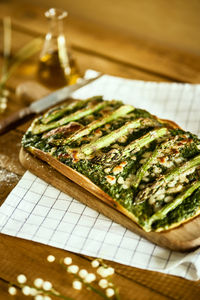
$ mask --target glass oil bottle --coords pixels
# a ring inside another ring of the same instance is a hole
[[[37,74],[39,81],[46,86],[51,89],[55,89],[66,85],[70,85],[75,83],[81,76],[78,70],[76,63],[71,54],[67,46],[66,39],[63,28],[63,21],[67,16],[67,12],[59,9],[51,8],[44,15],[49,19],[50,23],[49,31],[46,35],[44,45],[40,55],[39,64]]]

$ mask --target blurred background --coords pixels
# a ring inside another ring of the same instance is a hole
[[[73,16],[90,21],[91,23],[99,23],[102,27],[114,29],[118,32],[133,36],[139,38],[182,50],[193,54],[200,55],[200,0],[194,0],[124,0],[43,0],[16,0],[17,2],[21,2],[40,5],[46,7],[61,7],[67,10]]]
[[[93,69],[105,73],[126,78],[153,81],[158,81],[200,83],[200,0],[114,0],[0,0],[0,67],[3,71],[0,80],[0,108],[5,115],[28,103],[21,100],[12,101],[16,106],[9,104],[6,110],[9,91],[11,100],[18,94],[19,86],[29,80],[38,82],[51,90],[67,84],[73,84],[81,77],[87,69]],[[68,11],[68,16],[62,20],[64,31],[55,33],[55,28],[63,27],[57,24],[53,30],[50,22],[45,16],[45,12],[53,7]],[[49,32],[54,32],[52,41],[59,44],[58,49],[50,47]],[[34,92],[38,89],[32,88]]]

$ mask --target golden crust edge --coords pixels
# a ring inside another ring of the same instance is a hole
[[[47,153],[33,147],[29,149],[22,148],[26,151],[28,150],[29,152],[43,161],[47,162],[50,166],[57,170],[57,171],[77,184],[81,186],[90,192],[98,198],[107,204],[126,216],[133,221],[141,228],[145,231],[147,232],[144,227],[139,224],[138,220],[133,213],[130,212],[115,200],[111,197],[99,187],[95,184],[88,178],[84,175],[69,167]],[[187,223],[196,217],[200,214],[200,207],[199,209],[195,215],[191,217],[180,222],[175,223],[170,226],[166,229],[162,228],[158,228],[158,229],[154,231],[152,230],[148,232],[151,232],[166,232],[182,225],[185,223]],[[76,178],[74,181],[74,174]],[[85,184],[80,184],[80,182],[82,182]],[[67,170],[67,175],[66,173]]]
[[[192,220],[198,216],[200,215],[200,207],[195,214],[196,215],[194,215],[191,217],[180,222],[177,222],[173,224],[166,229],[159,228],[153,232],[165,232],[173,229],[185,224],[186,223],[190,222]]]
[[[130,212],[95,184],[88,178],[84,175],[69,167],[53,157],[53,156],[38,149],[33,147],[25,148],[23,147],[24,150],[34,155],[43,161],[47,162],[51,166],[66,177],[87,190],[97,197],[99,199],[116,209],[123,214],[133,221],[141,228],[145,231],[148,232],[145,228],[139,224],[138,220],[133,213]],[[200,214],[200,208],[195,215],[185,220],[173,224],[166,229],[160,228],[154,231],[148,231],[151,232],[166,232],[178,227],[179,227],[185,223],[187,223],[196,217]],[[181,129],[181,127],[174,122],[170,120],[164,119],[160,119],[156,116],[153,116],[163,123],[168,123],[171,128],[177,129],[177,128]],[[67,171],[67,175],[60,167],[62,166]],[[88,185],[84,184],[80,184],[82,179],[86,183],[88,183]],[[75,180],[74,181],[73,174],[80,180]],[[92,188],[88,187],[89,185],[93,187]]]
[[[23,148],[26,152],[27,150],[33,155],[44,161],[59,172],[60,173],[71,180],[77,184],[81,186],[94,195],[99,199],[128,217],[137,224],[140,228],[144,229],[144,228],[140,226],[136,217],[130,212],[124,208],[124,207],[111,197],[99,187],[95,184],[88,178],[84,175],[80,173],[59,161],[55,158],[51,156],[51,155],[33,147],[29,148],[28,149],[23,147]],[[81,182],[85,184],[80,184]]]

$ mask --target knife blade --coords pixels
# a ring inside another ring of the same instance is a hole
[[[88,79],[84,79],[84,78],[80,81],[73,85],[67,86],[57,90],[42,98],[30,104],[29,106],[22,109],[14,113],[8,117],[0,121],[0,134],[2,134],[6,132],[10,129],[12,128],[19,123],[21,123],[24,119],[33,115],[38,114],[70,97],[74,91],[78,90],[79,89],[100,78],[103,74],[100,73],[96,76]]]

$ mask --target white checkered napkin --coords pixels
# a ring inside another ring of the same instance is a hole
[[[196,280],[200,279],[200,251],[198,250],[189,254],[180,253],[162,248],[151,243],[121,226],[113,222],[109,219],[49,185],[29,172],[26,172],[15,188],[12,191],[0,208],[0,232],[68,250],[87,255],[112,260],[120,263],[145,269],[158,271],[183,277],[192,280]],[[198,116],[200,112],[199,100],[200,96],[200,85],[157,83],[128,80],[109,76],[105,76],[76,92],[75,97],[86,98],[93,95],[102,94],[108,99],[116,98],[125,100],[126,103],[130,103],[138,107],[142,107],[163,118],[171,119],[177,121],[184,129],[188,129],[195,133],[200,133],[200,120]]]
[[[198,250],[190,254],[184,254],[168,250],[155,245],[128,230],[120,225],[113,222],[109,219],[49,185],[45,182],[34,175],[27,171],[23,177],[7,198],[0,210],[0,232],[53,246],[87,255],[112,260],[124,264],[150,270],[154,270],[166,273],[181,276],[193,280],[198,280],[200,277],[200,253]]]
[[[200,85],[173,83],[164,83],[148,82],[133,80],[123,79],[119,77],[105,75],[88,85],[80,89],[73,94],[75,98],[85,99],[97,95],[103,95],[105,99],[114,99],[123,100],[125,103],[133,105],[136,107],[145,109],[149,111],[153,114],[159,116],[160,118],[172,120],[178,123],[182,128],[197,134],[200,134],[200,117],[199,119],[200,107],[199,103],[200,95]],[[94,76],[95,71],[89,69],[86,73],[86,77]]]

